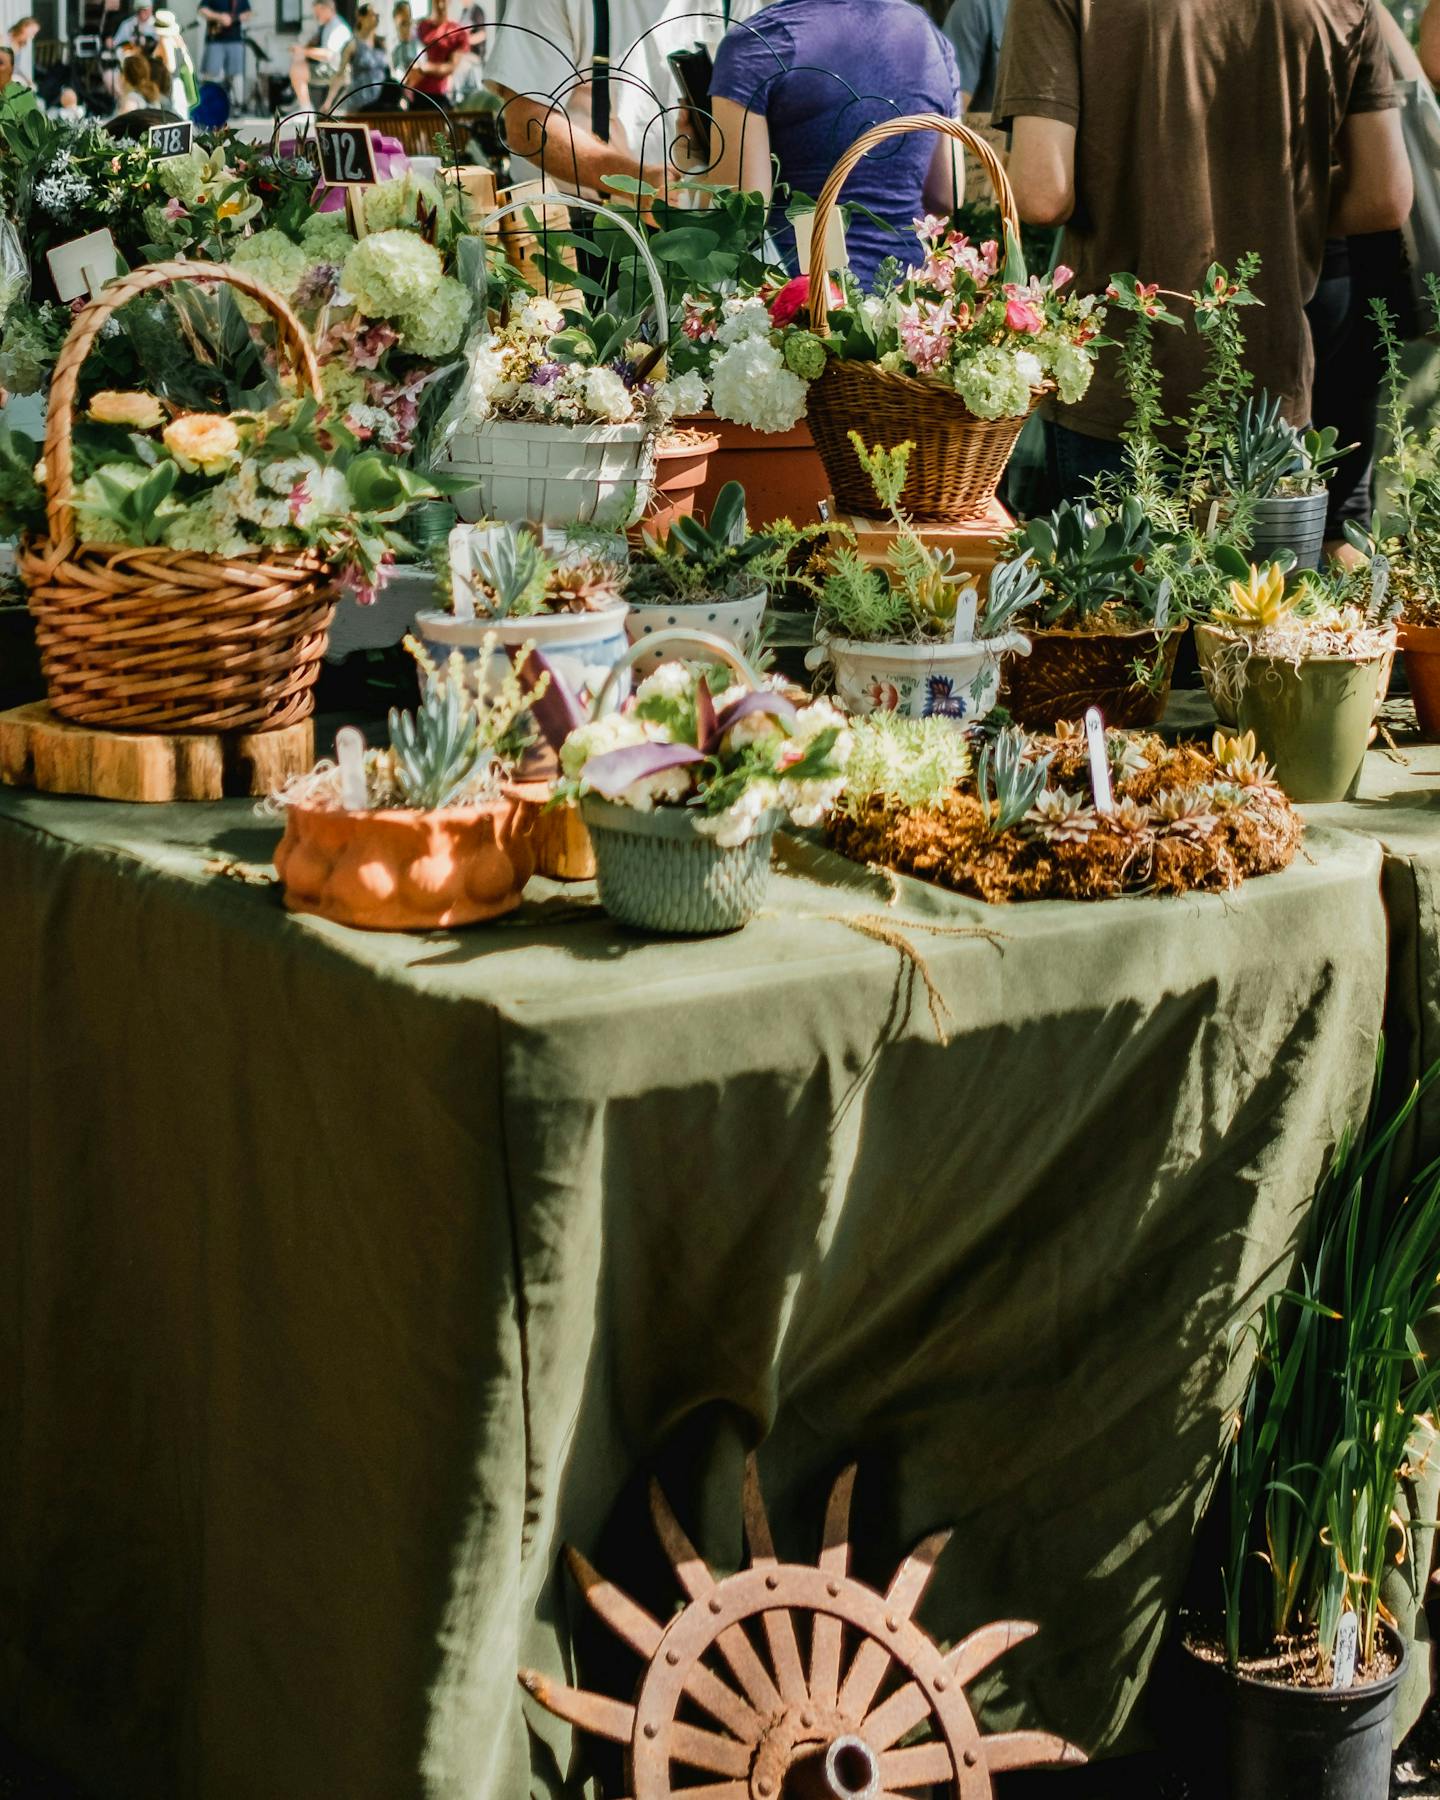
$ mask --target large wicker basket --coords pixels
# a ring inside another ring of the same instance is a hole
[[[20,558],[50,703],[57,714],[80,723],[145,731],[257,730],[287,726],[307,717],[334,607],[334,591],[319,554],[268,551],[225,558],[160,546],[137,547],[75,542],[72,423],[80,367],[107,320],[118,308],[149,290],[179,281],[225,282],[260,303],[275,317],[281,348],[289,351],[302,385],[318,396],[321,376],[308,334],[285,300],[252,276],[232,266],[170,262],[146,266],[109,284],[78,316],[57,362],[45,439],[48,538],[25,543]]]
[[[988,421],[975,418],[953,387],[888,371],[873,363],[833,358],[809,392],[808,417],[815,443],[830,479],[839,511],[875,517],[878,503],[847,435],[852,428],[888,447],[909,439],[915,444],[901,504],[914,519],[954,525],[980,516],[990,504],[1025,422],[1024,417]],[[812,327],[828,337],[829,287],[825,250],[830,215],[854,166],[873,148],[892,138],[918,132],[937,132],[956,140],[976,158],[992,184],[1007,232],[1019,233],[1018,213],[1007,175],[989,143],[962,124],[937,114],[922,114],[883,123],[862,134],[839,159],[821,191],[814,216],[809,291]]]

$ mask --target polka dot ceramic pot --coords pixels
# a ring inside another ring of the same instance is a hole
[[[698,631],[714,635],[732,643],[743,657],[750,658],[759,646],[769,590],[763,586],[744,598],[721,598],[683,604],[632,604],[625,624],[631,645],[641,645],[646,638],[670,631]],[[667,647],[651,654],[641,652],[634,664],[636,680],[643,680],[664,662],[673,660],[683,652]]]

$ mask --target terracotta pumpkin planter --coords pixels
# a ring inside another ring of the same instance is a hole
[[[831,485],[815,446],[808,423],[802,419],[788,432],[764,433],[705,414],[680,422],[714,433],[719,441],[696,499],[696,510],[707,517],[721,489],[730,481],[739,481],[746,491],[748,520],[752,529],[760,531],[779,518],[788,518],[798,526],[816,521],[821,500],[829,500]]]
[[[495,801],[426,813],[400,809],[357,811],[299,805],[286,807],[286,831],[275,853],[275,866],[284,883],[285,907],[360,929],[418,931],[455,927],[493,918],[514,909],[536,865],[529,836],[539,809],[534,797],[511,791]]]
[[[1024,628],[1033,646],[1029,658],[1008,658],[998,701],[1026,728],[1051,730],[1057,721],[1079,719],[1091,705],[1098,707],[1107,725],[1126,729],[1149,728],[1159,723],[1168,704],[1177,650],[1187,623],[1182,621],[1162,633],[1152,628],[1115,632],[1085,632],[1056,628]],[[1153,668],[1157,655],[1163,659],[1159,680],[1137,685],[1133,669],[1137,659]]]
[[[1407,674],[1421,735],[1431,741],[1440,740],[1440,627],[1416,625],[1402,621],[1399,626],[1398,643],[1404,654]]]
[[[719,437],[713,432],[688,427],[679,429],[658,441],[655,452],[655,478],[651,498],[645,516],[629,530],[630,540],[638,546],[646,535],[664,539],[675,519],[695,515],[698,496],[707,483],[710,460],[719,447]]]

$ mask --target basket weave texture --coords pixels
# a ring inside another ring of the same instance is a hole
[[[1008,658],[998,701],[1026,729],[1050,731],[1058,721],[1080,719],[1091,705],[1099,708],[1107,725],[1125,729],[1153,728],[1163,716],[1168,702],[1177,650],[1186,625],[1183,621],[1162,633],[1151,628],[1122,632],[1084,632],[1055,628],[1032,628],[1026,632],[1032,643],[1031,656]],[[1161,671],[1150,683],[1137,682],[1135,672],[1137,661],[1153,669],[1159,656]]]
[[[980,516],[992,501],[1026,419],[980,420],[949,385],[888,371],[873,363],[831,358],[823,375],[810,388],[807,417],[839,509],[866,517],[878,516],[876,499],[847,436],[851,428],[889,447],[909,439],[915,446],[900,504],[915,520],[932,523],[962,523]],[[1019,235],[1019,219],[1008,178],[991,145],[964,125],[935,113],[884,122],[858,137],[837,162],[821,191],[814,216],[809,291],[812,329],[828,337],[829,285],[824,253],[830,215],[851,172],[870,150],[889,139],[917,132],[938,132],[963,146],[979,163],[995,192],[1005,229]]]
[[[255,278],[231,266],[171,262],[146,266],[113,282],[79,314],[57,361],[45,441],[48,537],[24,544],[20,559],[49,699],[56,714],[89,725],[160,731],[282,728],[307,718],[334,608],[334,585],[319,553],[269,551],[224,558],[161,546],[135,547],[75,542],[72,425],[79,370],[110,314],[144,292],[179,281],[224,282],[259,302],[272,314],[303,386],[320,396],[320,371],[306,330],[282,297]]]
[[[600,903],[614,919],[634,927],[665,933],[711,933],[736,929],[752,918],[764,902],[769,876],[772,838],[782,816],[777,809],[762,817],[757,833],[739,846],[723,846],[697,829],[694,815],[674,808],[644,813],[590,796],[582,800],[582,815],[594,845]]]

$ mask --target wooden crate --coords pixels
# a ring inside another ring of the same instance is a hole
[[[998,559],[1002,540],[1016,523],[998,499],[992,502],[982,517],[958,526],[920,523],[916,530],[927,546],[953,551],[957,568],[974,577],[982,597],[987,593],[989,573]],[[848,514],[833,514],[836,521],[853,531],[858,552],[872,567],[887,563],[896,533],[889,521]]]

